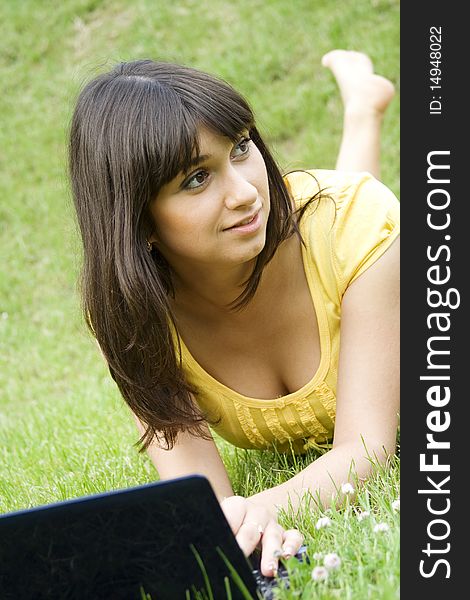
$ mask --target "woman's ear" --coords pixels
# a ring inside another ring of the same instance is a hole
[[[151,252],[155,250],[155,251],[159,251],[161,246],[161,242],[157,232],[155,230],[150,234],[148,235],[146,239],[147,247],[148,251]]]
[[[157,247],[158,245],[158,237],[156,231],[152,231],[146,238],[147,242],[147,248],[149,252],[151,252],[153,248],[153,246]]]

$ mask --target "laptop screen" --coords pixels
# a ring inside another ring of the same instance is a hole
[[[194,598],[196,590],[206,589],[209,580],[213,598],[226,598],[229,584],[233,599],[246,598],[232,578],[228,560],[252,596],[256,598],[256,587],[250,566],[237,544],[208,480],[201,476],[190,476],[63,502],[0,516],[0,599],[77,599],[173,600]]]

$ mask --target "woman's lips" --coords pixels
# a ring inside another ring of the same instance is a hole
[[[259,210],[247,224],[234,226],[230,228],[223,230],[225,231],[237,233],[252,233],[258,230],[261,225],[261,210]]]

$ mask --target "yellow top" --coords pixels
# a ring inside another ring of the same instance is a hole
[[[268,448],[274,443],[280,452],[288,451],[291,446],[296,453],[303,453],[308,447],[325,448],[332,439],[334,429],[342,296],[349,285],[381,256],[399,234],[399,202],[392,192],[368,173],[348,173],[324,170],[294,172],[285,177],[297,205],[301,205],[318,191],[317,179],[324,196],[320,201],[313,201],[300,222],[300,229],[306,248],[302,247],[303,263],[317,318],[321,352],[320,364],[312,379],[297,391],[271,400],[246,397],[218,382],[197,363],[181,338],[182,366],[187,380],[200,391],[196,397],[200,406],[206,413],[222,418],[214,430],[231,443],[242,448]]]

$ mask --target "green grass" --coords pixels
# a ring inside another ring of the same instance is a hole
[[[387,468],[382,467],[374,461],[374,474],[363,487],[355,485],[357,495],[353,502],[338,507],[334,505],[322,511],[313,495],[299,513],[288,510],[282,512],[281,521],[286,528],[297,527],[304,533],[311,564],[299,564],[294,558],[288,561],[291,585],[291,590],[280,590],[279,598],[288,600],[296,598],[323,600],[338,598],[342,600],[357,599],[399,599],[399,511],[393,509],[392,504],[399,496],[399,459],[394,456]],[[270,456],[265,453],[237,450],[232,451],[228,464],[231,472],[236,473],[234,481],[242,490],[248,489],[252,493],[283,482],[307,465],[316,456],[313,451],[305,457],[295,457],[278,455]],[[313,567],[323,565],[324,555],[334,552],[341,558],[341,567],[329,573],[328,581],[312,582],[311,575]],[[321,516],[328,516],[332,525],[317,530],[315,526]],[[375,533],[374,526],[380,523],[387,523],[388,531]],[[370,516],[360,521],[357,515],[361,512],[369,512]]]
[[[46,0],[5,0],[0,6],[2,37],[0,44],[1,117],[0,144],[0,513],[154,480],[157,475],[146,456],[139,455],[133,446],[138,434],[81,319],[76,283],[80,262],[80,250],[66,176],[66,137],[74,99],[82,82],[119,60],[147,57],[183,62],[220,75],[240,89],[250,100],[262,129],[283,169],[334,166],[341,130],[341,104],[331,73],[320,66],[321,54],[337,46],[369,52],[377,71],[393,80],[399,92],[398,70],[399,60],[398,2],[394,0],[345,0],[341,3],[324,0],[283,0],[181,1],[68,0],[59,3]],[[294,524],[290,515],[284,515],[285,524],[303,526],[311,552],[337,551],[344,563],[328,582],[314,585],[315,598],[385,599],[398,597],[398,517],[390,507],[398,492],[398,461],[386,472],[382,470],[360,492],[357,504],[371,507],[371,521],[356,522],[353,508],[331,512],[332,527],[316,532],[317,509]],[[284,463],[280,457],[254,452],[240,452],[217,440],[237,493],[245,495],[282,480],[303,466]],[[383,134],[382,179],[395,193],[399,193],[399,93],[385,118]],[[371,529],[374,520],[389,522],[390,531],[378,537]],[[306,569],[292,576],[298,591],[310,577]],[[287,592],[282,597],[295,597]]]

